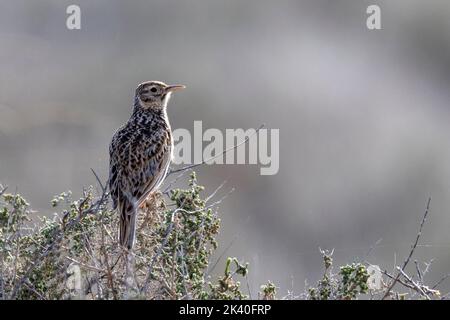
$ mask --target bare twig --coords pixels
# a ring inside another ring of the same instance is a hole
[[[200,166],[206,164],[211,161],[223,156],[225,154],[229,151],[233,150],[246,143],[255,135],[266,125],[262,124],[259,128],[255,130],[256,131],[252,134],[246,137],[242,142],[238,143],[216,155],[205,160],[202,160],[202,162],[196,164],[188,165],[178,169],[174,170],[170,169],[167,175],[168,176],[174,173],[181,172]]]
[[[447,279],[450,278],[450,274],[448,274],[444,276],[437,282],[432,286],[432,289],[435,289]]]
[[[418,260],[414,260],[414,262],[416,269],[417,275],[420,282],[423,283],[423,276],[422,271],[421,271],[417,261]]]
[[[428,262],[424,262],[422,263],[426,266],[425,267],[422,271],[420,268],[418,261],[415,260],[414,262],[416,267],[416,271],[420,282],[422,284],[424,283],[424,279],[425,275],[429,272],[431,266],[434,260],[435,259],[432,259]]]
[[[380,269],[380,272],[387,276],[389,278],[393,280],[396,278],[392,275],[386,270],[384,270]],[[402,281],[401,279],[398,279],[398,283],[399,283],[404,286],[410,289],[414,289],[415,288],[411,285]],[[373,264],[367,261],[362,262],[368,267],[368,266],[372,266]]]
[[[100,186],[103,193],[106,193],[107,187],[107,183],[108,183],[107,181],[104,185],[101,181],[99,177],[96,172],[95,172],[93,168],[90,168],[95,177],[97,181]]]
[[[38,292],[32,284],[28,281],[27,281],[23,284],[31,291],[41,300],[47,300],[43,295]]]
[[[102,214],[101,223],[102,221],[101,240],[100,251],[103,256],[104,261],[106,268],[106,272],[107,280],[112,292],[114,299],[117,300],[118,298],[114,284],[112,269],[109,262],[109,258],[105,247],[105,235],[106,229],[103,223],[103,216]]]
[[[88,270],[99,272],[104,272],[106,271],[99,268],[94,266],[88,265],[77,260],[71,257],[67,256],[66,255],[66,259]]]
[[[152,258],[148,271],[146,279],[140,291],[141,294],[145,294],[148,290],[148,286],[149,286],[153,271],[154,266],[158,258],[161,254],[168,241],[170,235],[172,231],[174,225],[174,221],[177,213],[183,209],[179,208],[172,212],[171,219],[171,220],[166,230],[164,238],[158,249],[156,253]]]
[[[168,195],[169,192],[174,184],[179,181],[179,179],[183,177],[185,173],[185,171],[184,171],[180,173],[175,179],[170,182],[164,190],[165,191],[162,191],[163,194]]]
[[[382,239],[383,238],[381,238],[377,240],[369,249],[365,256],[364,260],[366,260],[371,254],[376,247],[381,243]]]
[[[220,189],[226,184],[226,180],[225,180],[205,199],[205,203],[206,203],[215,196]]]
[[[403,275],[408,281],[408,282],[412,284],[416,290],[420,294],[428,300],[432,300],[431,299],[418,284],[413,281],[411,277],[410,277],[399,267],[397,267],[397,269],[401,275]]]
[[[408,256],[404,262],[402,267],[400,268],[401,272],[399,272],[386,291],[382,299],[383,300],[387,298],[400,277],[400,276],[405,269],[409,262],[417,246],[419,240],[421,236],[423,227],[427,217],[430,210],[431,196],[428,200],[425,212],[420,225],[415,241],[412,246]]]
[[[207,276],[214,270],[220,261],[226,253],[231,247],[234,243],[238,237],[236,234],[232,240],[228,245],[222,252],[215,262],[209,270],[207,270],[206,275]]]
[[[415,290],[414,286],[411,285],[407,283],[400,279],[397,279],[398,283],[399,283],[405,287],[410,289]],[[388,277],[393,280],[395,279],[395,277],[387,272],[387,270],[381,270],[382,273]]]
[[[245,277],[246,281],[247,288],[249,295],[250,300],[253,300],[252,295],[252,294],[249,281],[248,277],[248,273]]]

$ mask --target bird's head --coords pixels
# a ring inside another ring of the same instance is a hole
[[[142,83],[137,87],[135,95],[136,102],[144,109],[158,109],[165,108],[170,98],[172,92],[180,90],[186,87],[183,85],[168,85],[162,82],[158,81],[148,81]]]

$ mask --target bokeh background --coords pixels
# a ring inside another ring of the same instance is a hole
[[[367,259],[389,270],[404,259],[416,234],[428,197],[432,196],[432,208],[416,257],[420,261],[434,261],[428,276],[430,284],[450,272],[450,2],[445,0],[352,1],[348,0],[269,1],[249,0],[136,1],[106,0],[49,1],[0,0],[0,182],[23,194],[41,215],[52,213],[49,202],[53,195],[71,189],[77,196],[85,185],[95,184],[90,167],[107,179],[109,141],[115,129],[129,117],[134,89],[139,82],[153,79],[186,84],[189,89],[173,97],[168,110],[173,128],[193,129],[193,120],[202,120],[204,128],[254,128],[265,122],[268,128],[280,128],[280,170],[276,176],[261,176],[257,165],[218,165],[203,167],[198,170],[199,179],[212,191],[224,180],[237,190],[220,206],[222,225],[218,255],[229,247],[225,254],[250,262],[249,284],[254,298],[260,285],[270,279],[280,287],[280,296],[291,290],[302,292],[306,282],[315,284],[322,272],[319,248],[334,249],[335,263],[342,264],[365,258],[369,248],[382,239]],[[66,30],[66,6],[80,4],[82,12],[82,30]],[[381,6],[382,30],[372,31],[366,29],[366,9],[371,3]],[[450,288],[445,282],[444,291]]]

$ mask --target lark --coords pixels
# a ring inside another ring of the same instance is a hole
[[[171,129],[166,110],[172,92],[186,88],[182,85],[168,85],[159,81],[149,81],[140,84],[135,91],[134,106],[130,119],[114,133],[109,149],[110,157],[109,186],[114,209],[120,214],[119,237],[119,244],[130,251],[133,247],[135,240],[136,219],[139,209],[146,199],[159,188],[167,173],[172,158],[173,142]]]

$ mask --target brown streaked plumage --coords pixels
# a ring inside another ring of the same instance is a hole
[[[112,139],[109,150],[110,154],[110,162],[109,185],[111,197],[113,201],[113,209],[117,208],[120,215],[119,242],[124,248],[131,249],[134,245],[136,216],[139,208],[148,196],[156,190],[163,181],[168,170],[172,156],[173,145],[171,129],[166,112],[166,108],[172,92],[184,88],[184,86],[178,85],[170,86],[158,81],[149,81],[140,84],[136,89],[133,113],[128,121],[116,131]]]

